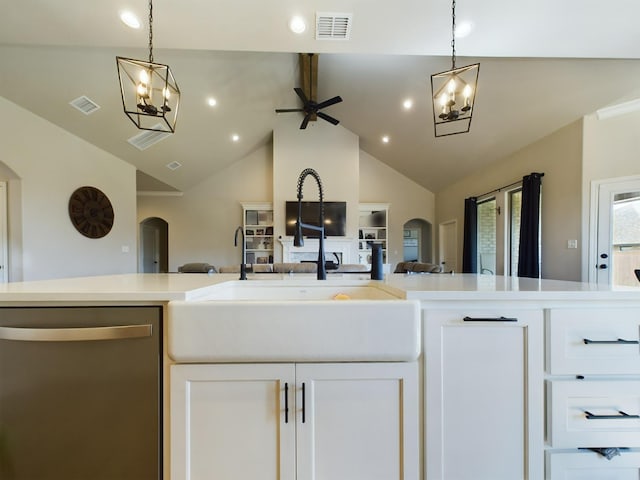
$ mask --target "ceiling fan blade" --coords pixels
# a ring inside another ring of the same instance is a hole
[[[328,100],[322,102],[317,105],[317,109],[321,109],[339,103],[343,101],[341,97],[340,96],[336,96]]]
[[[339,122],[340,121],[322,112],[317,112],[317,116],[325,120],[334,125],[337,125]]]
[[[306,115],[305,116],[300,126],[300,129],[306,129],[309,121],[312,114],[310,113]]]
[[[305,110],[301,109],[276,109],[275,112],[278,113],[296,112],[302,112]]]
[[[297,87],[295,87],[294,90],[296,94],[297,94],[302,101],[304,105],[307,105],[309,102],[304,92],[301,88]]]

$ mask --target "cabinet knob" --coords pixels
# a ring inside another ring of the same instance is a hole
[[[597,268],[602,269],[606,269],[609,267],[605,264],[601,264],[597,266],[599,267]]]

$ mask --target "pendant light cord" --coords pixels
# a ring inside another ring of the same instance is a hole
[[[149,3],[149,63],[153,63],[153,26],[152,28],[153,20],[153,9],[152,0],[150,0]]]
[[[452,0],[452,39],[451,43],[452,51],[452,70],[455,70],[456,66],[456,58],[455,41],[456,19],[455,13],[456,1]]]

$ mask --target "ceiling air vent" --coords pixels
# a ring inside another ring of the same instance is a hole
[[[81,96],[69,102],[69,104],[84,114],[89,115],[100,109],[100,106],[87,97],[85,96]]]
[[[171,132],[164,132],[153,130],[146,130],[128,139],[128,142],[135,147],[142,151],[156,143],[166,138],[171,135]],[[163,128],[162,124],[157,124],[150,128],[157,129]]]
[[[352,19],[353,14],[347,13],[322,13],[316,12],[316,40],[349,40],[351,31]]]
[[[165,166],[171,170],[175,170],[181,167],[183,165],[179,162],[177,161],[173,161],[168,164]]]

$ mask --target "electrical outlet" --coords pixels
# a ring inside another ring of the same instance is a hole
[[[567,248],[570,249],[577,249],[578,247],[577,240],[573,239],[567,241]]]

